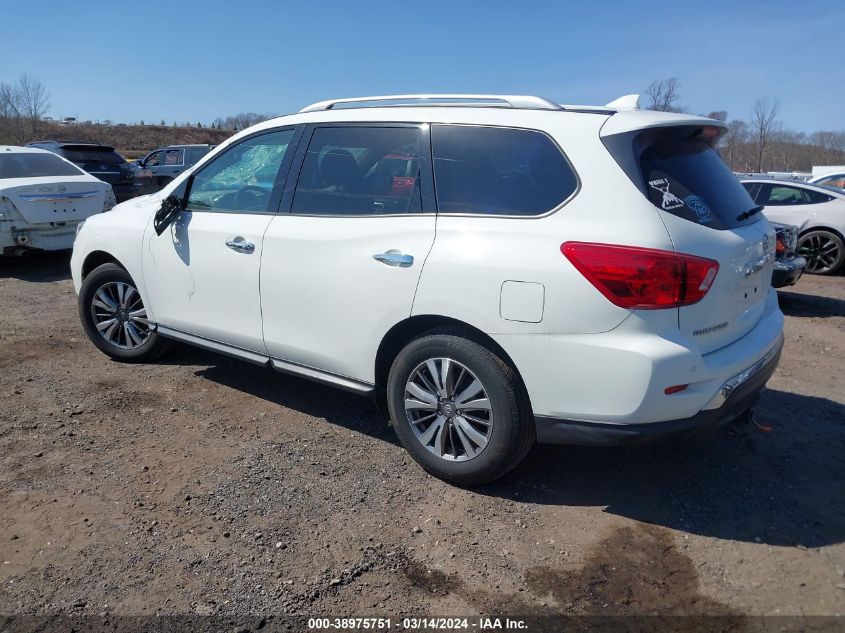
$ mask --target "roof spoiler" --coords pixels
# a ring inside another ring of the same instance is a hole
[[[628,94],[620,97],[606,104],[606,108],[612,108],[618,111],[625,111],[638,110],[640,109],[639,100],[639,94]]]

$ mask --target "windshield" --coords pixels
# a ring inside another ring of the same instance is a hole
[[[52,153],[19,152],[21,153],[6,153],[0,154],[0,178],[18,178],[64,176],[77,176],[85,173]]]
[[[658,141],[646,147],[641,156],[640,164],[649,200],[657,207],[676,216],[716,229],[729,229],[759,221],[760,214],[748,214],[756,205],[712,146],[704,140],[692,138]]]

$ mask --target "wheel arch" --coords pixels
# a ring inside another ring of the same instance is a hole
[[[832,233],[836,235],[845,243],[845,234],[841,231],[832,227],[825,225],[814,225],[800,231],[799,235],[799,239],[809,233],[817,231],[827,231]]]
[[[518,368],[508,353],[490,336],[478,328],[461,320],[439,315],[414,315],[394,325],[383,337],[376,354],[374,373],[376,385],[382,389],[386,387],[390,368],[397,355],[406,344],[423,333],[437,329],[446,328],[454,329],[471,339],[486,346],[495,353],[511,367],[517,375],[522,386],[526,397],[528,397],[527,390]]]
[[[81,278],[84,280],[93,270],[102,265],[108,263],[113,263],[127,271],[127,268],[118,259],[106,251],[99,250],[95,250],[85,256],[81,269]]]

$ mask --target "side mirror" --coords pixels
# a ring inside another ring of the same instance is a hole
[[[170,224],[172,224],[180,212],[185,208],[189,193],[193,180],[193,176],[189,176],[186,180],[181,183],[172,193],[163,200],[161,205],[154,217],[154,229],[159,237]]]
[[[175,219],[178,214],[182,209],[182,201],[177,195],[170,195],[164,199],[160,207],[154,217],[154,229],[157,235],[161,235],[164,231]]]

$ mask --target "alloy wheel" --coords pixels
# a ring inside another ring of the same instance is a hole
[[[466,461],[477,457],[485,448],[490,440],[494,419],[492,407],[486,390],[475,374],[465,366],[452,358],[430,358],[419,365],[411,373],[404,390],[404,407],[408,421],[418,441],[429,451],[438,457],[451,461]]]
[[[801,240],[799,248],[799,253],[803,255],[807,261],[807,272],[814,273],[825,273],[830,272],[832,268],[839,260],[840,256],[838,243],[830,235],[823,233],[810,233]]]
[[[127,282],[106,282],[95,291],[91,304],[91,312],[96,330],[109,344],[122,349],[133,350],[145,344],[150,335],[150,326],[145,308],[138,290]]]

